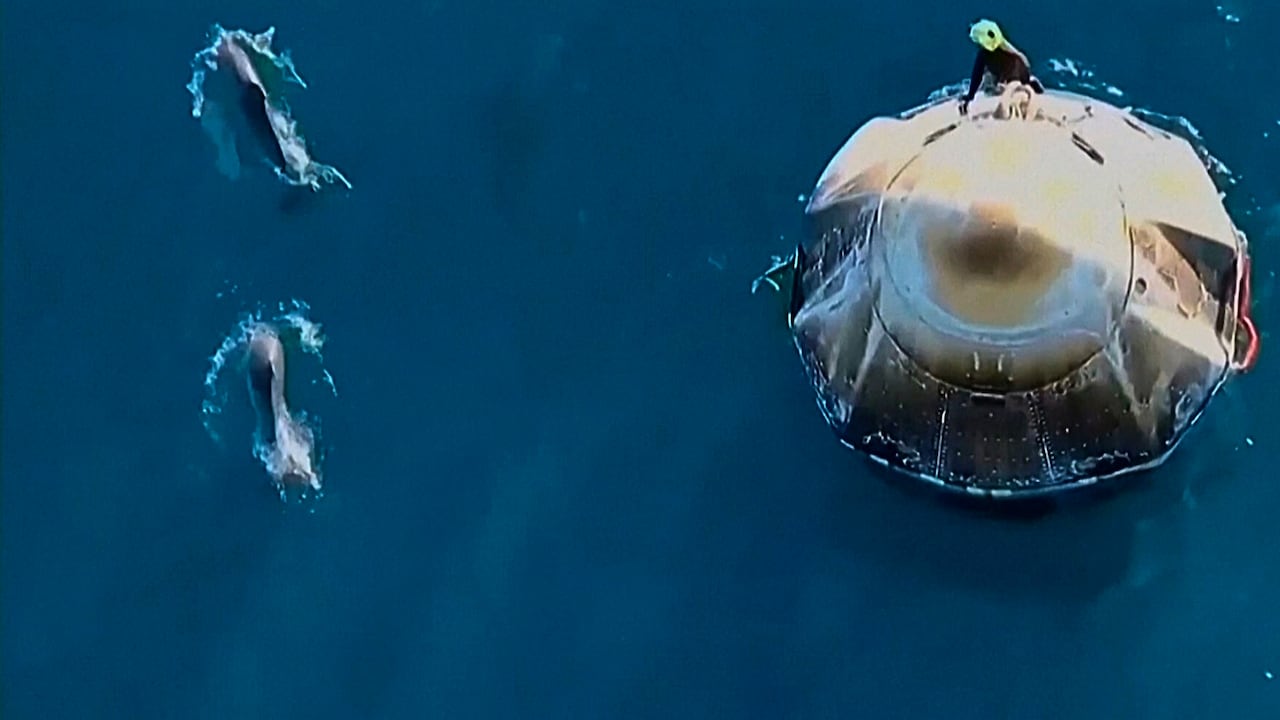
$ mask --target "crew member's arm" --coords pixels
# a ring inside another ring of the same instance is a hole
[[[960,103],[959,107],[961,114],[967,113],[967,108],[970,101],[975,98],[981,83],[986,67],[986,63],[985,52],[980,48],[975,59],[971,75],[969,87],[966,95]]]

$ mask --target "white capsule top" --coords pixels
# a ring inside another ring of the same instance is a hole
[[[872,232],[872,278],[880,283],[877,310],[888,332],[908,354],[938,378],[965,386],[1006,390],[1038,386],[1069,373],[1105,346],[1124,310],[1133,259],[1120,192],[1111,174],[1058,127],[1044,123],[1001,123],[998,132],[980,123],[967,123],[927,145],[888,182]]]

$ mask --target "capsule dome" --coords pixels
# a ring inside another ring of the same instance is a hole
[[[978,97],[963,117],[951,98],[893,117],[875,118],[856,131],[825,168],[806,209],[811,235],[795,256],[790,320],[793,335],[827,421],[845,443],[896,469],[949,488],[998,497],[1053,492],[1156,465],[1166,458],[1230,374],[1248,369],[1257,353],[1257,335],[1248,316],[1248,256],[1245,238],[1233,225],[1212,180],[1191,144],[1099,99],[1052,90],[1032,98]]]

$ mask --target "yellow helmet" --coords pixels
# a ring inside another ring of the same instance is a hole
[[[984,19],[979,21],[971,26],[970,33],[971,40],[988,51],[993,51],[1005,43],[1005,39],[998,25],[993,21]]]

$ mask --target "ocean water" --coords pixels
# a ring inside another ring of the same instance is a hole
[[[1265,339],[1259,367],[1226,387],[1171,462],[1115,498],[1020,522],[963,512],[918,496],[839,445],[824,424],[771,299],[749,293],[752,279],[795,244],[805,195],[831,155],[866,118],[909,108],[970,70],[969,21],[996,17],[1050,85],[1085,81],[1119,89],[1115,102],[1188,118],[1234,179],[1226,201],[1253,243],[1257,321],[1269,338],[1280,232],[1279,8],[1264,0],[1029,3],[544,2],[73,3],[11,0],[0,7],[0,197],[3,203],[3,490],[0,496],[0,714],[3,718],[905,718],[1274,718],[1280,715],[1280,482],[1276,474],[1277,370]],[[190,64],[213,24],[274,34],[308,84],[290,102],[316,157],[341,169],[353,188],[292,189],[246,155],[232,180],[191,109]],[[315,354],[291,348],[290,402],[316,425],[325,494],[308,505],[281,503],[253,449],[252,418],[234,360],[217,373],[210,360],[246,314],[304,316]],[[1094,77],[1049,72],[1051,58]]]

